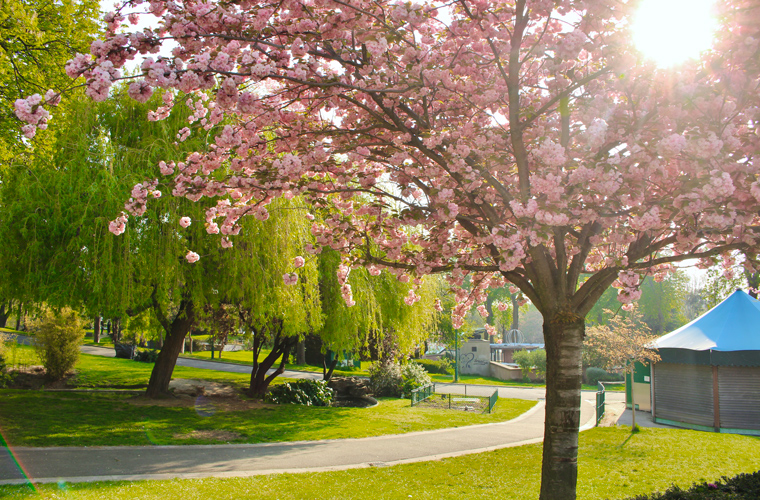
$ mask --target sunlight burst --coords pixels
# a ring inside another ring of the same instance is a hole
[[[633,32],[635,45],[647,58],[651,58],[661,67],[671,66],[697,56],[711,46],[717,23],[712,13],[713,0],[643,0],[633,24]]]

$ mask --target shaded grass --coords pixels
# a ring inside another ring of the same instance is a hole
[[[380,405],[370,409],[352,408],[312,407],[296,405],[272,405],[251,409],[231,411],[220,410],[206,397],[195,398],[188,407],[139,406],[129,403],[134,396],[119,394],[71,393],[5,390],[0,392],[0,425],[8,442],[14,446],[91,446],[169,444],[207,444],[220,442],[212,438],[199,439],[190,436],[193,431],[223,431],[236,434],[239,438],[223,442],[252,443],[365,437],[502,421],[516,417],[533,406],[536,402],[520,400],[500,400],[491,415],[458,411],[412,408],[408,400],[382,399]]]
[[[538,499],[541,445],[529,445],[454,458],[383,468],[356,469],[336,472],[270,475],[247,478],[89,483],[62,485],[42,485],[38,487],[45,497],[89,500],[102,498],[117,499],[250,499],[277,498],[282,500],[311,498],[330,499],[364,499],[369,496],[379,499],[435,499],[448,498],[526,500]],[[756,470],[760,461],[760,440],[750,437],[682,430],[644,429],[622,446],[630,434],[624,428],[597,428],[583,433],[580,438],[578,500],[621,499],[665,489],[673,483],[686,488],[693,483]],[[0,494],[13,498],[36,498],[27,487],[0,486]]]
[[[204,397],[185,407],[139,406],[129,403],[136,396],[125,394],[0,390],[0,427],[10,444],[16,446],[75,446],[171,444],[205,444],[216,442],[212,439],[184,438],[193,431],[226,431],[240,436],[232,442],[247,443],[365,437],[510,420],[531,408],[535,401],[501,399],[491,415],[457,411],[411,408],[408,400],[384,399],[378,407],[368,409],[307,407],[295,405],[274,405],[245,410],[227,411],[215,408]],[[102,357],[83,354],[77,366],[77,374],[69,383],[78,387],[130,389],[146,387],[153,365],[129,360]],[[250,375],[182,367],[175,367],[174,378],[194,378],[214,381],[242,388],[248,385]],[[26,346],[21,346],[20,351],[34,351]],[[275,381],[282,384],[289,379],[279,378]]]

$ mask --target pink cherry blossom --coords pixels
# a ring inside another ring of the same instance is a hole
[[[305,262],[305,260],[302,256],[298,256],[294,258],[293,265],[296,269],[304,266]]]
[[[196,253],[192,251],[188,251],[188,252],[185,257],[188,262],[192,264],[193,263],[197,262],[200,258],[199,254]]]
[[[760,106],[757,88],[760,7],[748,0],[726,0],[715,4],[722,27],[715,33],[715,47],[675,68],[658,68],[631,44],[630,24],[638,2],[460,1],[450,5],[392,0],[365,2],[174,2],[154,0],[109,13],[104,35],[66,65],[69,76],[84,79],[89,97],[103,101],[114,82],[129,78],[134,98],[146,99],[148,88],[185,95],[181,100],[164,99],[148,118],[165,119],[176,105],[189,108],[189,124],[178,135],[182,140],[191,128],[209,136],[206,148],[159,166],[174,195],[196,201],[205,198],[227,201],[208,210],[206,232],[233,238],[245,216],[267,221],[272,198],[299,198],[320,210],[312,225],[313,253],[328,247],[347,256],[337,275],[347,305],[355,303],[349,281],[350,265],[363,265],[415,280],[426,274],[443,272],[457,299],[451,323],[460,329],[468,312],[484,302],[489,288],[510,283],[519,303],[534,302],[548,326],[546,335],[581,342],[583,320],[601,291],[615,283],[625,307],[640,297],[639,283],[644,276],[664,277],[673,261],[696,259],[701,267],[728,260],[732,251],[754,258],[760,253],[760,186],[757,176]],[[14,105],[28,136],[46,127],[48,102],[34,95]],[[161,20],[154,27],[117,34],[123,11],[155,14]],[[155,178],[137,184],[124,209],[135,216],[144,215]],[[547,411],[567,423],[546,432],[576,432],[568,402],[547,401]],[[580,363],[576,350],[562,350],[546,361],[560,371]],[[120,74],[126,62],[160,52],[173,43],[171,56],[146,57],[135,77]],[[557,463],[547,448],[545,466]],[[115,221],[112,231],[124,231],[121,222]],[[415,290],[403,300],[416,303]]]
[[[181,227],[186,228],[190,226],[191,224],[191,218],[186,216],[184,216],[179,219],[179,223]]]

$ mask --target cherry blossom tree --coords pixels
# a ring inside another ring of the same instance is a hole
[[[751,0],[715,2],[721,25],[712,50],[674,70],[660,70],[634,50],[628,26],[637,2],[590,0],[457,0],[446,3],[414,3],[390,0],[238,0],[227,2],[132,0],[106,16],[107,35],[66,65],[70,77],[85,77],[88,96],[102,101],[126,62],[145,55],[129,92],[142,102],[158,88],[183,91],[192,97],[167,103],[147,115],[150,120],[161,120],[173,105],[190,106],[193,113],[181,138],[218,128],[207,148],[161,168],[174,196],[222,198],[207,216],[211,233],[233,237],[243,216],[266,217],[268,204],[275,198],[301,194],[315,204],[332,208],[332,216],[311,228],[318,244],[342,251],[349,266],[383,266],[403,280],[445,271],[458,295],[452,318],[456,327],[474,304],[484,301],[487,289],[511,283],[542,313],[547,354],[547,391],[541,499],[575,499],[584,317],[609,285],[620,287],[619,300],[627,304],[637,299],[642,276],[664,277],[675,262],[696,258],[704,266],[722,258],[729,269],[736,252],[746,253],[745,267],[755,268],[760,190],[754,156],[758,150],[760,7]],[[52,100],[34,96],[16,103],[17,115],[31,127],[41,122],[39,109]],[[122,23],[146,11],[160,18],[156,29],[121,33]],[[138,189],[126,211],[138,214],[147,202]],[[129,221],[126,213],[116,223],[116,233]],[[472,286],[467,290],[460,287],[468,275]]]

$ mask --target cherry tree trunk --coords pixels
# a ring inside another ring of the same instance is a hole
[[[155,364],[153,368],[146,392],[146,396],[152,398],[160,397],[168,394],[169,386],[174,368],[185,338],[193,325],[195,317],[192,302],[188,301],[182,301],[177,315],[166,331],[166,337]]]
[[[582,344],[585,328],[584,320],[573,314],[557,314],[549,321],[545,320],[543,329],[547,355],[545,432],[543,446],[542,478],[540,500],[575,500],[576,494],[578,442],[579,433],[582,372]]]

